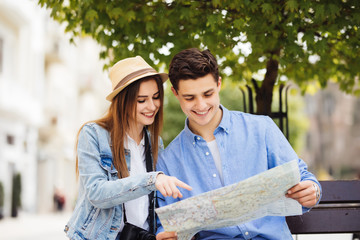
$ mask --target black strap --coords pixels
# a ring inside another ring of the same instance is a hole
[[[147,172],[151,172],[154,171],[153,165],[153,161],[151,151],[151,147],[146,129],[144,128],[145,148],[145,156],[146,166]],[[149,197],[149,220],[150,218],[149,224],[149,228],[151,233],[155,234],[156,230],[154,227],[155,219],[155,212],[154,195],[154,191],[153,191],[148,195]],[[123,206],[124,223],[127,223],[126,213],[125,210],[125,204],[122,204]]]
[[[154,171],[153,162],[151,151],[151,146],[146,129],[144,127],[145,146],[145,152],[146,166],[147,172],[150,172]],[[150,233],[151,231],[154,235],[156,231],[154,227],[155,219],[155,212],[154,196],[155,192],[153,190],[149,195],[149,219],[150,217],[149,225]]]

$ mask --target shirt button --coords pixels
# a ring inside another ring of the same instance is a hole
[[[206,152],[207,157],[209,154],[209,152]]]
[[[249,233],[247,232],[245,232],[245,235],[249,235]]]
[[[200,137],[197,137],[197,140],[200,140]]]
[[[193,142],[193,145],[195,145],[195,142]]]
[[[214,172],[213,177],[216,178],[216,174]]]

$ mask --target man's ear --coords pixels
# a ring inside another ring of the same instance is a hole
[[[219,77],[217,85],[218,83],[218,86],[217,86],[219,90],[221,89],[221,85],[222,79],[223,78]]]
[[[178,97],[178,94],[177,90],[173,87],[171,87],[171,90],[175,96],[176,97]]]

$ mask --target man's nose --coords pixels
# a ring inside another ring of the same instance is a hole
[[[206,107],[206,103],[204,99],[201,97],[200,97],[196,99],[196,107],[200,110],[204,110],[202,109]]]

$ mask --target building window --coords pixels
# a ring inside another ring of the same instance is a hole
[[[13,135],[8,135],[6,136],[7,140],[7,144],[10,145],[14,145],[15,143],[15,139]]]

